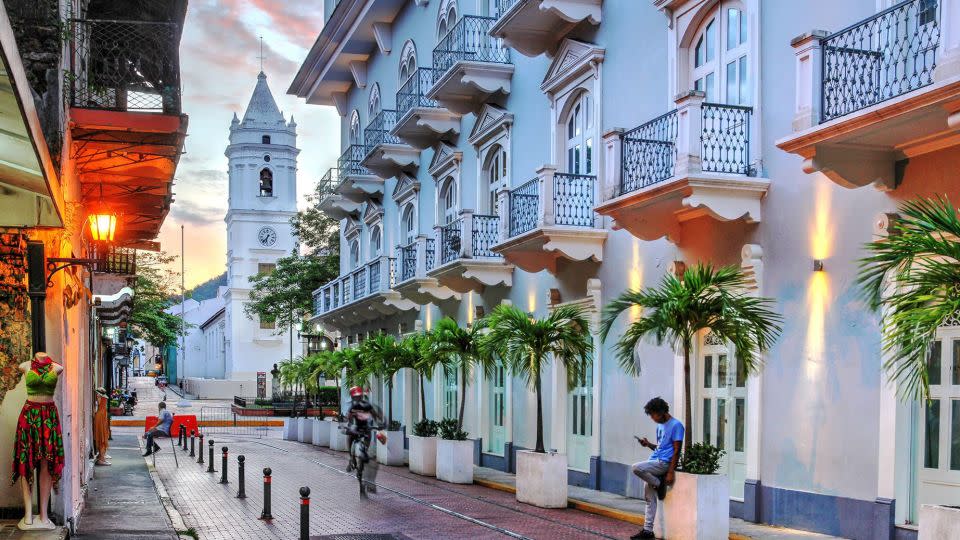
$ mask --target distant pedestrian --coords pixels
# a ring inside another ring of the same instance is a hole
[[[160,446],[154,441],[155,438],[170,437],[170,429],[173,419],[173,414],[166,410],[166,403],[162,400],[158,405],[158,420],[156,425],[145,433],[144,437],[146,440],[146,452],[142,455],[147,456],[160,450]]]
[[[645,405],[644,412],[657,424],[655,444],[644,438],[635,437],[641,445],[654,451],[649,459],[632,465],[632,471],[645,482],[644,495],[646,506],[644,528],[638,533],[632,536],[631,539],[655,538],[653,530],[659,499],[665,499],[668,486],[673,484],[675,479],[675,471],[678,461],[685,432],[683,424],[669,414],[669,404],[659,397],[655,397]]]

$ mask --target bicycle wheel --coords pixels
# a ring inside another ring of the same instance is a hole
[[[364,459],[357,458],[357,477],[359,485],[359,492],[361,497],[366,497],[366,489],[365,484],[363,478],[363,472],[365,465]]]

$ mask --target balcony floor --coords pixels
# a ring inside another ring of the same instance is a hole
[[[488,286],[500,286],[511,287],[514,265],[506,262],[500,258],[459,258],[440,266],[428,272],[428,276],[436,278],[439,284],[459,293],[466,293],[472,291],[481,292]]]
[[[381,178],[391,178],[403,172],[409,172],[415,170],[419,164],[420,151],[407,144],[378,144],[368,152],[361,164],[369,170],[375,173]]]
[[[510,238],[506,241],[492,247],[492,251],[502,254],[506,261],[515,265],[525,271],[533,273],[546,270],[553,274],[557,272],[560,260],[602,262],[604,244],[608,234],[606,230],[582,227],[551,226],[537,228]]]
[[[375,293],[363,298],[312,317],[309,322],[310,324],[319,323],[338,328],[348,328],[364,322],[375,320],[383,317],[393,315],[399,312],[412,310],[420,310],[419,305],[403,298],[399,293],[393,290]]]
[[[514,64],[472,61],[459,61],[449,68],[436,82],[426,96],[435,100],[451,111],[460,114],[466,114],[478,111],[491,96],[509,94],[511,90],[511,81],[514,71]]]
[[[421,150],[428,148],[443,138],[460,133],[460,116],[445,108],[429,107],[414,107],[399,119],[395,127],[391,130],[391,134],[401,139],[414,148]]]
[[[553,51],[569,31],[580,22],[587,20],[594,25],[600,25],[602,0],[517,0],[497,21],[489,31],[492,36],[504,39],[506,44],[527,56],[534,57]]]
[[[461,297],[460,293],[452,290],[440,284],[436,278],[430,277],[426,277],[422,278],[414,277],[398,283],[393,288],[402,298],[420,305],[424,305],[435,302],[453,299],[459,301]]]

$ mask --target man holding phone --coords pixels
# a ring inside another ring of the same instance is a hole
[[[683,424],[669,414],[669,405],[659,397],[655,397],[645,405],[644,412],[657,424],[656,435],[657,442],[653,443],[645,438],[634,437],[641,445],[654,451],[649,460],[633,464],[630,470],[645,482],[644,495],[646,507],[644,528],[630,539],[656,538],[653,532],[654,520],[656,516],[658,501],[666,496],[667,487],[673,484],[675,477],[675,471],[678,461],[685,432]]]

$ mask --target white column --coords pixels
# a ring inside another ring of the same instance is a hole
[[[746,447],[746,479],[755,480],[760,480],[760,434],[762,422],[762,373],[754,373],[747,378]],[[752,296],[759,296],[761,292],[763,273],[763,255],[762,248],[755,244],[745,244],[741,251],[741,267],[744,272],[751,280],[751,286],[747,292]],[[763,360],[759,353],[755,361],[759,364]]]
[[[544,165],[537,170],[539,203],[539,210],[537,223],[538,229],[547,226],[551,226],[555,224],[555,215],[554,176],[556,172],[556,167],[549,165]]]
[[[812,30],[793,39],[791,44],[795,52],[795,108],[792,126],[795,132],[810,128],[818,124],[821,116],[822,82],[822,56],[821,39],[830,34],[826,31],[820,30]]]
[[[460,247],[459,258],[471,258],[474,256],[473,245],[474,214],[473,210],[465,209],[460,212],[461,221],[460,226]]]
[[[677,97],[675,101],[677,106],[678,123],[676,176],[694,175],[701,172],[702,128],[702,106],[705,100],[705,93],[701,91],[690,91]]]
[[[936,67],[933,74],[934,81],[939,82],[960,75],[960,0],[939,0],[940,16],[940,45],[937,52]]]
[[[499,217],[499,243],[505,242],[509,238],[510,214],[510,190],[505,188],[504,188],[497,191],[497,204],[498,208],[497,213]]]
[[[417,235],[415,243],[416,256],[415,263],[415,277],[418,279],[422,279],[426,277],[426,249],[427,237],[424,235]]]
[[[622,170],[622,138],[625,131],[623,128],[612,128],[602,135],[605,155],[602,177],[598,178],[600,196],[594,203],[598,205],[616,197],[621,180]]]

